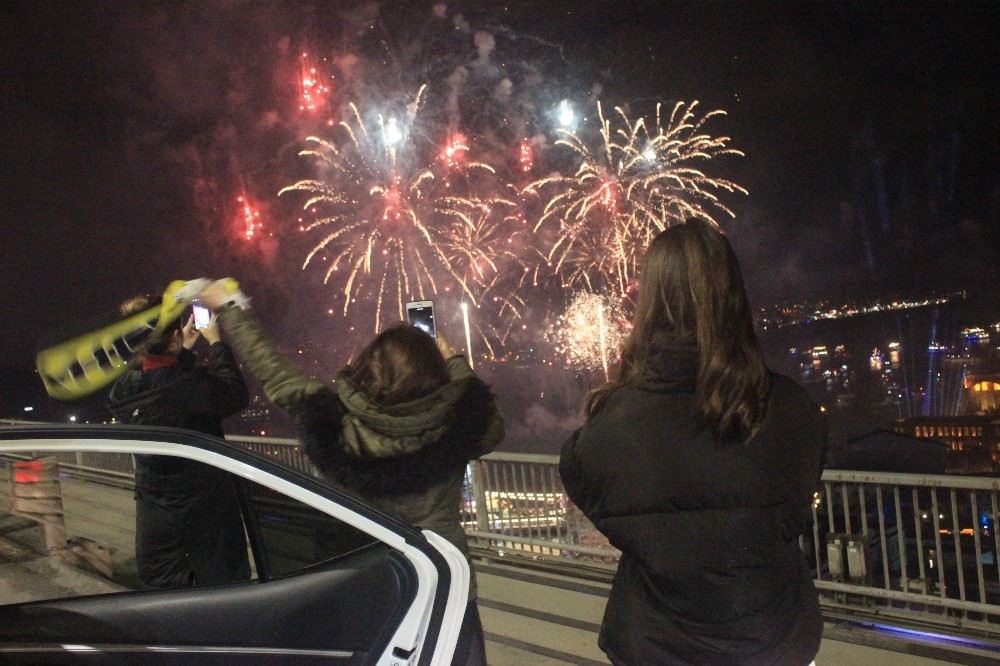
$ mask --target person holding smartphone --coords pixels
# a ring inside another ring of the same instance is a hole
[[[468,556],[468,547],[460,520],[463,481],[468,461],[490,452],[504,437],[504,424],[490,391],[437,329],[435,339],[416,326],[400,323],[379,332],[337,375],[333,386],[307,376],[282,354],[248,311],[228,306],[232,295],[217,281],[200,294],[201,301],[213,310],[244,363],[262,384],[268,399],[294,416],[305,453],[324,476],[355,491],[379,507],[413,525],[439,533]],[[453,664],[485,664],[485,649],[473,578],[470,584],[470,597]]]
[[[251,578],[244,528],[235,488],[227,474],[198,462],[170,456],[136,455],[135,486],[136,514],[136,557],[139,577],[144,586],[161,588],[223,583]],[[195,329],[195,314],[182,323],[181,319],[149,338],[136,358],[136,364],[112,386],[107,407],[121,423],[187,428],[223,438],[222,420],[243,410],[249,403],[246,384],[229,347],[221,339],[217,323],[211,319],[200,331]],[[158,298],[145,296],[122,303],[121,314],[127,316],[154,306]],[[192,349],[202,336],[209,344],[207,363],[199,363]]]

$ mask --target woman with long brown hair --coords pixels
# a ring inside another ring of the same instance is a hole
[[[818,650],[822,629],[817,593],[797,540],[811,522],[810,501],[819,482],[827,428],[818,408],[791,379],[768,371],[756,337],[739,264],[725,236],[706,222],[694,219],[661,232],[648,248],[643,265],[633,330],[624,345],[618,378],[590,393],[585,407],[587,422],[563,446],[560,470],[568,495],[622,553],[598,642],[614,664],[810,664]]]
[[[469,550],[461,524],[462,485],[468,461],[490,452],[504,438],[504,424],[490,390],[474,373],[467,361],[439,334],[436,340],[415,327],[400,323],[381,331],[338,373],[333,386],[306,375],[284,356],[248,311],[227,306],[231,297],[223,284],[215,282],[198,297],[218,314],[219,320],[241,358],[261,384],[269,400],[293,415],[304,451],[323,476],[362,495],[374,505],[412,525],[440,534],[468,556]],[[452,663],[462,666],[485,665],[485,644],[476,602],[475,576],[472,572],[468,604]]]

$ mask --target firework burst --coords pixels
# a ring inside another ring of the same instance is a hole
[[[450,135],[442,148],[419,146],[426,129],[416,125],[426,87],[422,87],[400,116],[376,114],[367,122],[355,104],[348,105],[348,118],[339,123],[340,144],[313,136],[306,139],[308,147],[299,154],[317,160],[320,178],[302,180],[282,189],[278,196],[293,193],[305,195],[303,209],[313,218],[301,226],[303,233],[324,232],[305,257],[302,270],[319,261],[327,262],[323,283],[333,280],[342,286],[344,315],[357,302],[373,303],[376,331],[389,316],[403,317],[403,305],[408,299],[422,300],[451,293],[470,300],[475,306],[496,283],[491,275],[501,257],[492,252],[501,245],[508,201],[501,198],[483,199],[465,196],[478,179],[496,174],[488,165],[469,159],[469,148],[461,135]]]
[[[239,234],[245,241],[249,242],[254,240],[262,233],[263,225],[259,208],[245,192],[236,197],[237,210],[236,215],[236,225],[239,230]]]
[[[331,82],[332,78],[324,73],[321,67],[307,52],[302,52],[299,57],[298,78],[299,100],[298,105],[300,111],[312,113],[321,111],[326,107],[331,93]]]
[[[438,200],[438,211],[445,222],[439,237],[440,248],[453,270],[461,279],[466,291],[475,297],[473,303],[478,308],[488,306],[492,316],[475,320],[474,326],[491,354],[495,354],[491,339],[504,344],[515,323],[520,320],[524,302],[517,292],[528,275],[521,254],[528,228],[518,202],[512,197],[494,196],[487,198],[446,196]]]
[[[609,367],[618,361],[622,345],[631,327],[617,299],[608,299],[598,294],[582,291],[574,295],[568,307],[545,332],[545,338],[568,367],[586,370],[603,369],[606,379],[609,373]]]
[[[730,137],[713,137],[702,130],[707,121],[726,112],[717,110],[698,117],[695,113],[697,102],[676,104],[664,125],[659,104],[652,124],[642,117],[633,122],[621,108],[615,107],[616,122],[605,116],[601,103],[597,103],[601,142],[595,151],[577,133],[569,129],[556,130],[561,136],[555,143],[570,148],[580,164],[571,176],[556,175],[531,182],[524,190],[549,197],[533,230],[554,227],[554,239],[542,253],[547,268],[560,278],[563,288],[583,286],[590,290],[610,289],[623,295],[635,277],[642,254],[652,237],[666,227],[694,216],[716,224],[718,215],[735,216],[720,198],[719,193],[748,193],[735,182],[706,175],[702,165],[716,157],[744,154],[729,147]]]

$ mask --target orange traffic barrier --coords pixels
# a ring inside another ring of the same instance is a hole
[[[46,459],[33,459],[35,460],[19,461],[14,463],[14,479],[15,483],[38,483],[48,479],[45,478],[46,466]],[[51,470],[51,461],[47,465]]]

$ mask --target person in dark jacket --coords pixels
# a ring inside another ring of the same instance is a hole
[[[144,585],[160,588],[213,584],[250,579],[250,570],[241,511],[233,482],[224,472],[198,462],[171,456],[136,455],[135,486],[136,512],[136,556],[139,578]],[[118,422],[184,428],[223,438],[222,420],[239,412],[249,404],[246,384],[229,347],[221,341],[215,321],[200,332],[194,329],[192,317],[184,325],[179,321],[150,339],[136,359],[137,364],[115,383],[109,397],[109,408]],[[155,305],[153,297],[139,297],[122,304],[122,314],[126,316]],[[210,343],[207,364],[200,364],[191,350],[201,335]]]
[[[392,326],[381,332],[337,375],[333,387],[305,375],[276,348],[249,311],[225,306],[231,297],[223,286],[213,282],[198,298],[219,313],[220,322],[246,365],[260,381],[269,400],[293,415],[305,452],[323,476],[362,495],[373,504],[415,526],[438,533],[468,556],[469,550],[461,524],[462,488],[467,462],[488,453],[504,439],[504,424],[490,390],[438,332],[437,342],[421,330],[403,323]],[[469,601],[453,660],[453,664],[485,664],[485,645],[476,601],[475,575],[471,575]]]
[[[623,347],[618,377],[588,395],[585,424],[564,444],[559,468],[568,495],[622,554],[601,627],[599,645],[614,664],[810,664],[819,649],[822,627],[818,596],[797,540],[811,522],[810,503],[819,484],[827,428],[818,408],[792,380],[767,370],[756,336],[737,258],[723,234],[703,221],[693,219],[662,232],[650,243],[642,269],[634,327]]]

